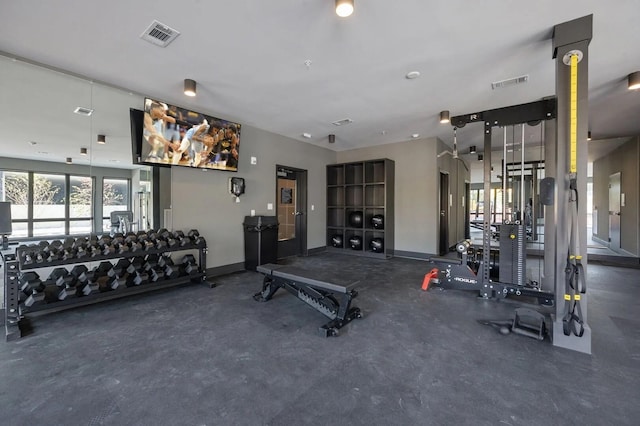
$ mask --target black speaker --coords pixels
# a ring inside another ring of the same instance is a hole
[[[349,222],[351,226],[351,227],[358,228],[362,227],[363,223],[363,213],[360,211],[354,211],[350,213],[349,218]]]
[[[336,234],[337,235],[333,235],[331,241],[332,246],[336,248],[342,248],[343,246],[343,239],[342,235]]]
[[[356,250],[361,250],[362,248],[362,237],[358,236],[353,236],[351,237],[350,237],[349,241],[351,249]]]

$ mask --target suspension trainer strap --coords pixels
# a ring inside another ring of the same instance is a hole
[[[570,222],[569,224],[567,261],[565,271],[565,311],[563,319],[563,331],[566,336],[573,334],[581,338],[584,333],[584,323],[582,311],[580,304],[581,300],[581,294],[586,294],[586,282],[584,268],[581,262],[578,214],[577,165],[577,72],[579,58],[577,54],[572,54],[570,58],[570,75],[571,79],[570,98],[570,133],[569,192],[568,202]]]

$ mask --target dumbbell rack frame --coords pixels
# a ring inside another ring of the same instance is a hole
[[[192,243],[182,246],[159,249],[154,248],[147,250],[91,256],[80,258],[39,263],[27,263],[21,262],[21,251],[29,249],[17,248],[15,255],[5,255],[4,285],[5,297],[5,329],[7,341],[15,340],[21,337],[20,324],[27,313],[44,312],[54,312],[97,303],[129,296],[192,283],[205,283],[211,288],[215,285],[206,281],[206,258],[208,251],[206,241],[202,238],[202,243],[198,245]],[[166,280],[129,287],[123,286],[113,291],[93,293],[89,295],[80,297],[72,297],[53,303],[44,303],[26,307],[19,302],[19,277],[21,272],[40,268],[88,263],[125,258],[132,258],[152,254],[162,255],[168,253],[192,250],[198,250],[198,257],[199,273]]]

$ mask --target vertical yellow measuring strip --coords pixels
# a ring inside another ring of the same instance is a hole
[[[572,54],[570,60],[570,171],[571,174],[577,174],[577,91],[578,82],[577,78],[578,70],[578,55]]]

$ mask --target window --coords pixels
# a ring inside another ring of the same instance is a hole
[[[12,238],[87,233],[91,232],[92,216],[92,178],[84,176],[73,176],[66,174],[49,174],[33,172],[0,171],[0,181],[2,200],[12,202]],[[82,201],[78,194],[80,190],[86,191]]]
[[[103,231],[111,231],[110,213],[116,211],[129,211],[130,209],[129,187],[130,183],[129,179],[107,178],[103,178]]]

